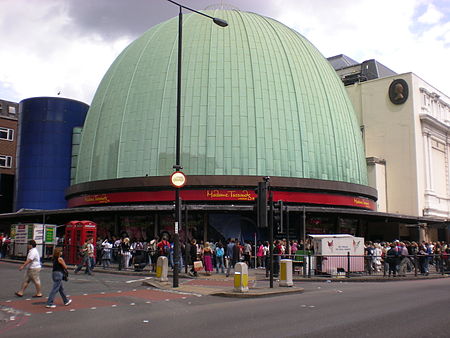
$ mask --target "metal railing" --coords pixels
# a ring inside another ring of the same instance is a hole
[[[434,274],[450,274],[450,255],[444,254],[414,255],[388,257],[383,256],[351,255],[349,253],[345,255],[279,255],[281,259],[285,258],[292,259],[294,272],[307,277],[315,276],[334,277],[353,277],[370,276],[397,277],[414,276]]]

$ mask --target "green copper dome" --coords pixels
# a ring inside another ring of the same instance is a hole
[[[367,185],[367,174],[361,134],[352,106],[340,80],[329,63],[311,43],[298,33],[275,20],[252,13],[229,10],[208,11],[212,16],[224,19],[230,24],[225,28],[219,27],[210,20],[197,14],[184,14],[183,35],[181,163],[187,175],[249,175],[325,179]],[[114,62],[99,85],[88,114],[82,135],[77,167],[75,183],[107,179],[146,176],[166,176],[172,174],[175,161],[176,124],[177,47],[178,19],[174,18],[152,28],[126,48]]]

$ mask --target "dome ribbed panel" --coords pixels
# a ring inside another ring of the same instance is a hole
[[[218,27],[210,20],[197,14],[184,14],[183,31],[181,163],[187,175],[249,175],[312,178],[367,184],[366,167],[361,135],[354,112],[341,81],[327,61],[307,39],[277,21],[247,12],[217,10],[209,14],[228,20],[229,26],[225,28]],[[77,183],[95,180],[142,176],[164,176],[172,173],[175,162],[177,56],[178,19],[174,18],[151,29],[125,49],[108,71],[97,90],[83,132],[76,178]]]

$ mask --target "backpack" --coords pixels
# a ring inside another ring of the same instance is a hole
[[[170,244],[166,241],[163,242],[162,250],[161,254],[164,256],[169,256],[170,250]]]
[[[224,249],[222,248],[217,248],[216,251],[216,257],[222,257],[224,254]]]

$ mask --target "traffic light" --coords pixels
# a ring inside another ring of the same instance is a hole
[[[267,215],[267,182],[265,181],[263,182],[258,182],[258,188],[256,189],[257,197],[255,200],[256,204],[257,216],[257,226],[260,228],[268,228]]]
[[[278,232],[283,232],[283,221],[284,207],[282,199],[277,202],[274,202],[273,205],[273,217],[274,225],[278,230]]]

